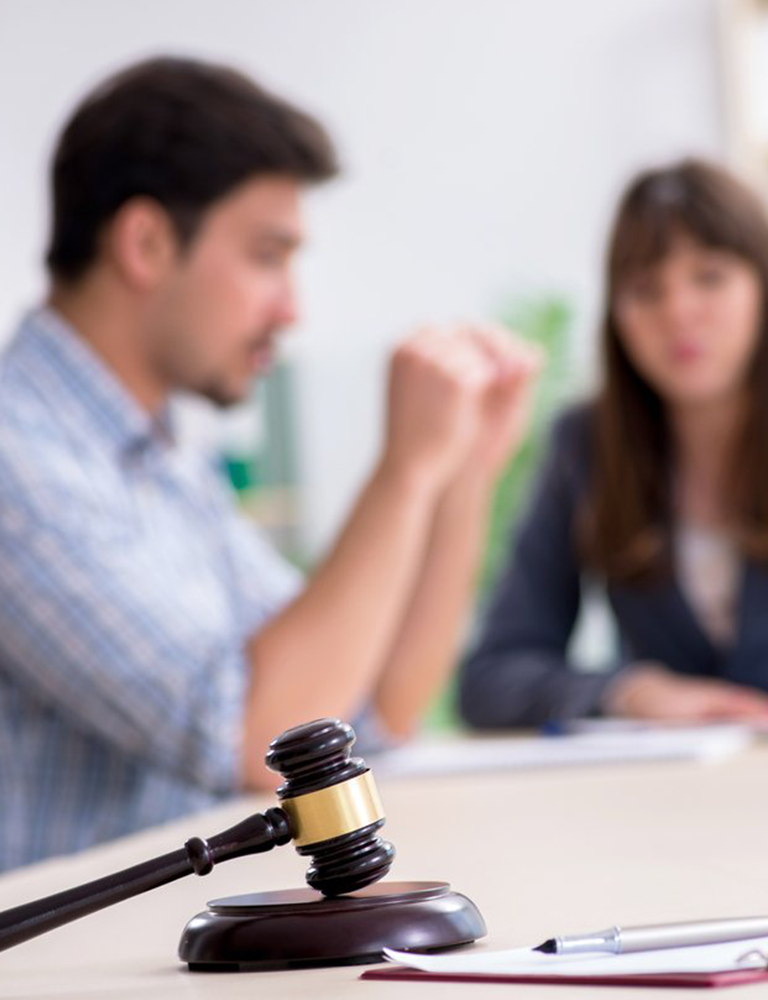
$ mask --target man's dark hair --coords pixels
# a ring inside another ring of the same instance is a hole
[[[54,156],[52,178],[53,214],[51,239],[46,261],[54,277],[76,281],[95,259],[99,231],[128,199],[138,195],[153,198],[168,211],[182,244],[190,240],[208,206],[248,179],[259,174],[289,176],[301,182],[318,182],[332,177],[338,168],[330,139],[318,122],[233,69],[189,59],[162,57],[136,64],[103,82],[79,105],[61,135]]]

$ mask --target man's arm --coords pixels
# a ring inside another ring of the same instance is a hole
[[[519,446],[527,430],[532,390],[541,360],[538,351],[504,331],[485,328],[470,331],[474,341],[494,365],[496,376],[482,398],[476,436],[468,457],[439,500],[432,523],[428,546],[419,575],[388,660],[381,672],[374,700],[375,708],[389,732],[400,737],[410,735],[454,664],[484,544],[488,511],[497,477]]]
[[[490,492],[488,483],[466,476],[457,481],[442,497],[433,520],[427,548],[413,593],[401,622],[393,647],[380,674],[373,701],[376,712],[389,733],[401,737],[410,736],[453,665],[474,583],[485,534],[484,527]]]
[[[261,762],[267,741],[281,729],[324,714],[348,715],[358,710],[374,693],[380,671],[391,651],[422,565],[437,503],[476,443],[482,402],[489,387],[499,376],[495,367],[469,337],[443,335],[427,329],[395,353],[390,375],[387,434],[383,457],[334,548],[298,599],[255,635],[250,645],[251,677],[245,713],[243,764],[246,784],[258,786],[271,781]]]
[[[256,634],[249,647],[251,674],[245,714],[244,745],[246,782],[258,786],[269,780],[261,762],[269,739],[287,727],[325,715],[351,717],[369,697],[382,656],[400,615],[419,563],[431,513],[433,487],[429,478],[405,473],[381,465],[366,486],[338,542],[297,599]]]

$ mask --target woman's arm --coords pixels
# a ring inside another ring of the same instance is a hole
[[[587,449],[583,412],[573,412],[560,419],[555,426],[549,452],[506,567],[494,591],[478,643],[462,669],[459,694],[461,714],[470,725],[483,728],[537,725],[549,719],[567,719],[589,714],[599,707],[603,691],[613,678],[611,674],[578,673],[570,667],[565,654],[580,605],[580,564],[574,536],[577,504],[586,475]]]

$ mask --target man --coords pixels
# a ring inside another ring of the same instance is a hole
[[[0,378],[0,868],[72,850],[206,805],[241,788],[266,787],[272,779],[261,763],[269,739],[291,725],[323,715],[357,717],[391,737],[407,736],[450,664],[482,536],[483,516],[494,477],[522,434],[534,356],[488,329],[421,330],[398,347],[391,364],[386,437],[380,458],[333,550],[302,590],[295,572],[234,512],[210,464],[176,445],[166,409],[174,390],[191,390],[223,405],[238,401],[270,363],[280,331],[296,318],[291,263],[302,238],[300,201],[303,185],[326,179],[336,170],[331,144],[319,124],[231,70],[187,60],[156,59],[128,69],[96,89],[75,112],[60,138],[53,166],[53,224],[48,258],[52,282],[46,306],[27,317],[4,355]]]

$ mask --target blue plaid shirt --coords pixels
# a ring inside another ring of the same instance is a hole
[[[54,312],[42,309],[26,318],[0,361],[0,870],[88,845],[207,806],[237,790],[246,670],[246,640],[299,590],[300,577],[236,511],[212,461],[174,444],[168,422],[151,420],[93,352]]]

